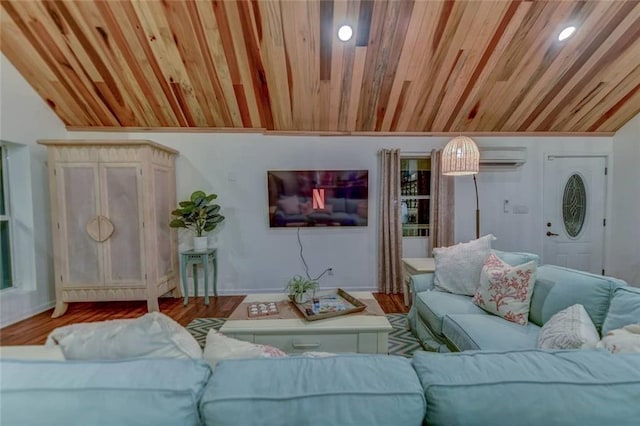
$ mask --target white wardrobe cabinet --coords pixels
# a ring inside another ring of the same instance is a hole
[[[40,144],[47,146],[50,185],[56,294],[56,306],[52,317],[63,315],[69,302],[96,301],[147,300],[148,311],[158,311],[158,297],[170,291],[177,297],[181,296],[178,281],[177,245],[176,232],[169,227],[171,212],[176,206],[175,183],[175,158],[178,152],[170,148],[145,140],[110,141],[106,140],[41,140]]]

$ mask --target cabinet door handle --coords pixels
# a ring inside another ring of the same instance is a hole
[[[299,343],[293,342],[292,345],[293,348],[298,349],[307,349],[318,348],[320,347],[320,343]]]
[[[98,215],[91,218],[88,222],[86,226],[86,231],[93,240],[98,242],[102,242],[106,240],[111,236],[114,231],[114,225],[108,218]]]

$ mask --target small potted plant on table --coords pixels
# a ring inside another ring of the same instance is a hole
[[[179,208],[170,213],[176,217],[170,222],[169,226],[173,228],[186,228],[194,233],[194,250],[206,250],[208,245],[206,234],[214,230],[226,217],[219,214],[220,208],[219,204],[211,204],[213,200],[217,198],[217,194],[207,194],[203,191],[198,190],[192,193],[189,200],[179,202]]]
[[[285,289],[288,290],[290,300],[296,303],[304,303],[310,300],[315,296],[315,292],[318,287],[318,282],[313,280],[304,278],[300,275],[296,275],[289,281]]]

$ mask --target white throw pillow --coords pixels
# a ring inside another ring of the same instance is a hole
[[[99,322],[74,324],[54,329],[49,335],[45,345],[59,345],[67,360],[83,360],[166,357],[175,358],[190,358],[197,359],[202,358],[202,351],[197,341],[186,329],[169,317],[158,312],[153,312],[134,319],[115,320]]]
[[[620,329],[609,331],[595,347],[605,349],[612,353],[640,353],[640,323],[636,324],[629,324]]]
[[[278,348],[266,345],[256,344],[228,337],[212,328],[207,335],[203,358],[213,369],[220,360],[235,359],[260,358],[285,357],[288,355]]]
[[[582,304],[576,304],[558,312],[554,315],[544,324],[539,333],[537,341],[537,348],[546,349],[573,349],[593,347],[600,339],[599,335],[592,321]]]
[[[278,207],[283,210],[285,214],[300,214],[300,206],[298,197],[294,195],[295,196],[289,196],[281,198],[277,203]]]
[[[478,239],[448,247],[433,248],[433,254],[435,266],[434,277],[434,281],[435,287],[439,290],[457,294],[470,295],[474,295],[479,284],[480,280],[480,276],[484,262],[491,250],[491,242],[496,239],[491,233]]]
[[[472,300],[476,305],[489,312],[499,316],[511,322],[523,325],[527,325],[530,307],[530,303],[536,276],[537,267],[536,260],[517,266],[512,266],[503,261],[492,252],[487,258],[481,272],[480,284]]]

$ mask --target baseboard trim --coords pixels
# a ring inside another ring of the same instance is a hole
[[[40,305],[28,311],[21,312],[20,314],[12,316],[3,319],[0,323],[0,329],[14,324],[23,320],[29,319],[29,318],[53,308],[55,305],[55,301],[51,301]]]
[[[223,289],[218,289],[218,295],[224,296],[253,294],[266,293],[280,293],[285,294],[286,292],[284,288],[262,288],[258,289],[254,288],[245,288]],[[377,288],[365,286],[359,286],[355,287],[339,287],[348,292],[351,291],[357,291],[378,292]],[[200,297],[204,297],[204,291],[199,287],[198,296]],[[325,288],[321,286],[319,291],[326,290],[330,290],[335,289],[335,287]],[[189,297],[193,297],[193,289],[189,288]],[[213,290],[209,288],[209,296],[213,297]]]

